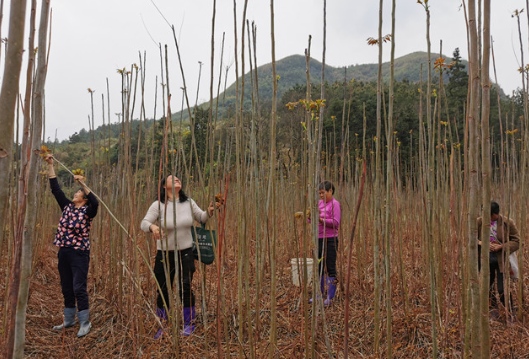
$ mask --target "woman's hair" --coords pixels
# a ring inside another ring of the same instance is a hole
[[[326,180],[326,181],[321,182],[319,185],[318,190],[324,190],[328,192],[329,191],[332,189],[332,193],[334,196],[335,192],[335,188],[333,184],[329,181]]]
[[[83,193],[83,199],[87,200],[86,201],[86,205],[90,205],[91,203],[91,202],[87,194],[86,193],[85,189],[82,187],[78,189]]]
[[[159,201],[160,199],[161,203],[165,203],[166,194],[166,190],[165,186],[167,178],[171,175],[168,175],[163,178],[162,179],[160,183],[160,196]],[[181,188],[178,194],[179,198],[179,202],[182,203],[188,200],[188,196],[184,192],[183,188]],[[155,198],[158,199],[158,196]]]
[[[495,214],[498,215],[499,215],[500,209],[498,202],[492,201],[491,204],[491,215]]]

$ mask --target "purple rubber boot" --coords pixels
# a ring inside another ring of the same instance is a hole
[[[320,292],[317,293],[317,300],[319,299],[321,294],[325,293],[325,289],[326,275],[322,275],[320,278]],[[309,301],[309,304],[312,304],[313,300],[313,298],[312,297]]]
[[[167,313],[165,309],[163,308],[157,308],[156,313],[162,323],[162,324],[167,321]],[[160,328],[157,332],[154,337],[154,339],[159,339],[163,334],[164,333],[163,328]]]
[[[327,298],[324,302],[324,304],[325,306],[329,306],[331,304],[336,292],[337,284],[336,278],[334,277],[331,277],[327,278],[328,289],[327,292]]]
[[[192,334],[195,328],[194,324],[195,316],[195,307],[193,306],[191,307],[184,307],[183,310],[183,314],[184,328],[182,332],[183,337],[184,336],[188,336]]]

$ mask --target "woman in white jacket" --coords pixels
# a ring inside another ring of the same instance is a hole
[[[195,201],[188,197],[183,190],[180,179],[175,176],[170,175],[160,181],[160,198],[152,204],[141,223],[141,229],[146,232],[152,232],[154,237],[157,241],[157,252],[155,261],[154,272],[162,293],[158,288],[157,304],[157,314],[162,321],[166,321],[169,304],[168,285],[172,285],[175,275],[175,253],[178,261],[180,297],[183,305],[183,315],[184,329],[182,334],[188,336],[194,331],[195,308],[195,298],[191,288],[193,276],[195,270],[194,257],[192,248],[193,242],[191,231],[194,221],[204,223],[214,214],[214,206],[212,201],[209,206],[207,212],[199,208]],[[167,283],[164,267],[168,263],[170,284]],[[154,338],[158,339],[163,333],[163,329],[159,329]],[[154,223],[159,222],[159,226]]]

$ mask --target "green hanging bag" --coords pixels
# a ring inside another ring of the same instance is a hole
[[[215,259],[215,249],[217,244],[217,240],[215,230],[207,229],[205,228],[205,224],[202,223],[200,227],[196,226],[192,226],[191,230],[193,238],[193,252],[195,259],[199,260],[203,263],[207,265],[211,264]]]

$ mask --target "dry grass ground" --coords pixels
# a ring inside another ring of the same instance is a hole
[[[180,340],[180,353],[174,353],[169,329],[160,341],[152,338],[158,327],[147,305],[135,304],[129,313],[128,309],[120,312],[115,295],[107,296],[93,277],[93,267],[89,279],[91,309],[93,329],[88,336],[80,339],[76,338],[77,327],[67,329],[63,332],[52,331],[50,327],[62,321],[62,299],[56,265],[56,248],[47,244],[38,256],[31,281],[31,288],[27,317],[26,358],[170,358],[174,357],[197,358],[217,357],[215,300],[216,302],[216,277],[214,265],[206,268],[206,302],[210,312],[205,330],[200,306],[197,305],[197,328],[193,336]],[[397,277],[393,278],[393,349],[395,358],[431,358],[431,333],[430,310],[428,303],[428,291],[408,261],[408,291],[410,295],[410,311],[406,316]],[[274,357],[281,358],[304,358],[303,315],[300,288],[292,286],[289,259],[287,253],[281,253],[278,262],[277,311],[277,331],[278,345]],[[376,358],[373,349],[374,332],[373,283],[369,268],[364,275],[353,269],[351,288],[351,309],[349,354],[351,358]],[[228,245],[224,279],[225,299],[224,318],[227,324],[223,332],[222,344],[224,357],[240,357],[241,352],[248,358],[250,349],[247,332],[241,339],[238,332],[237,273],[233,248]],[[525,320],[508,326],[503,317],[501,321],[491,323],[492,358],[529,358],[529,326]],[[443,318],[439,346],[446,358],[462,358],[463,346],[463,332],[459,322],[457,305],[448,303],[450,321]],[[344,293],[342,285],[333,305],[324,311],[328,326],[327,332],[333,354],[337,358],[343,357],[344,303]],[[257,329],[254,313],[253,329],[256,357],[267,357],[269,353],[270,289],[266,284],[261,291],[260,325]],[[328,358],[321,321],[317,328],[315,342],[317,357]],[[154,292],[147,277],[143,284],[147,302],[154,303]],[[197,303],[201,302],[200,285],[200,275],[198,270],[194,282]],[[385,357],[385,325],[383,321],[382,326],[382,350],[381,357]],[[256,295],[254,288],[250,282],[250,295],[252,314]],[[1,265],[0,274],[5,279],[5,265]],[[141,335],[138,326],[140,322],[146,330]],[[4,298],[5,286],[1,286],[0,294]],[[7,263],[4,255],[1,263]]]

